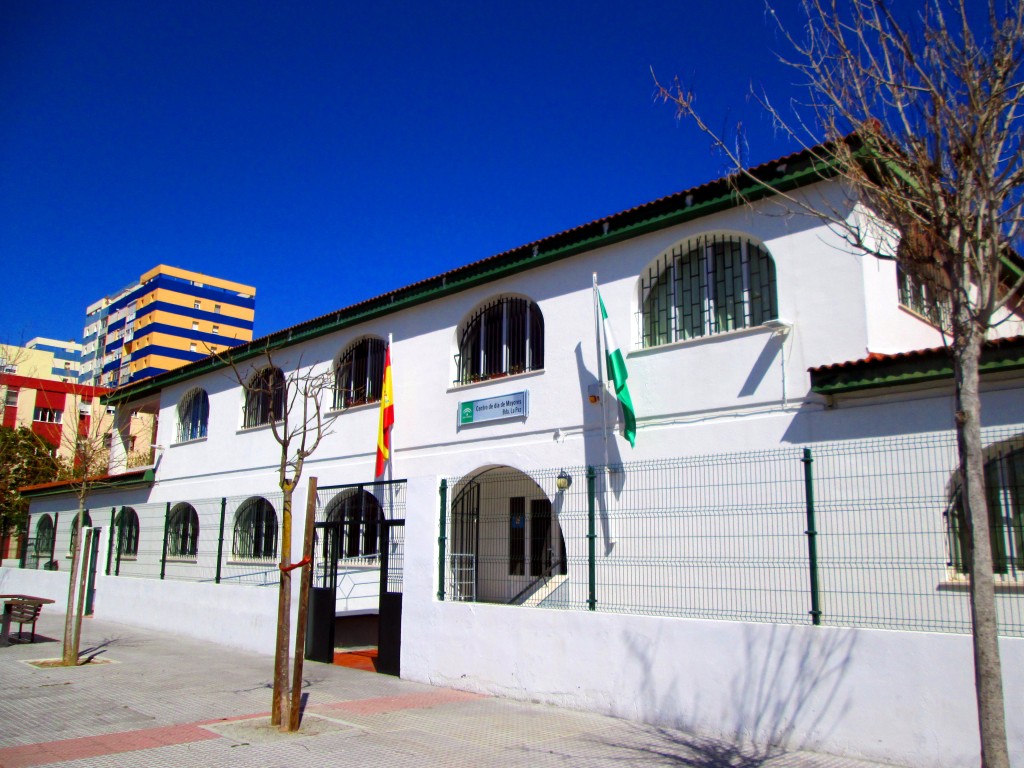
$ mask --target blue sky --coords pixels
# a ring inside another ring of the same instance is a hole
[[[475,260],[715,178],[726,168],[693,127],[677,123],[670,107],[654,102],[650,67],[666,80],[678,75],[698,88],[704,113],[723,125],[744,122],[752,162],[767,160],[794,150],[745,97],[751,81],[784,96],[795,76],[775,61],[774,51],[784,49],[760,0],[617,3],[610,2],[412,3],[172,1],[60,3],[43,0],[5,0],[0,7],[0,240],[6,295],[0,306],[0,341],[16,342],[36,336],[80,338],[86,305],[160,262],[251,283],[257,287],[256,334],[262,335]]]

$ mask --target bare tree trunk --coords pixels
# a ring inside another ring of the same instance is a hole
[[[300,711],[304,654],[308,615],[309,591],[312,573],[311,557],[313,545],[317,487],[317,477],[310,477],[308,486],[306,516],[303,543],[303,559],[305,563],[301,573],[299,603],[296,633],[296,651],[292,684],[291,703],[288,724],[288,731],[298,731],[300,723]]]
[[[273,702],[271,724],[280,726],[282,730],[287,730],[289,721],[289,688],[288,684],[290,629],[291,575],[289,568],[291,564],[292,487],[285,487],[283,491],[282,514],[282,546],[277,635],[275,655]]]
[[[962,496],[969,540],[969,598],[971,607],[975,678],[981,748],[981,765],[985,768],[1009,768],[1003,692],[995,599],[990,525],[984,483],[984,458],[980,424],[979,365],[984,332],[968,319],[957,317],[959,327],[954,335],[954,362],[956,386],[956,421],[958,445],[962,463]]]
[[[72,550],[71,572],[69,577],[68,596],[66,611],[63,644],[62,663],[66,666],[75,666],[78,662],[78,656],[74,641],[74,631],[76,598],[76,585],[81,558],[80,554],[82,546],[81,525],[84,518],[84,499],[80,499],[78,512],[72,526],[72,531],[75,541],[75,545]]]
[[[79,656],[82,620],[84,613],[85,605],[87,598],[89,566],[92,552],[92,544],[94,533],[94,528],[88,528],[83,536],[80,531],[79,536],[82,540],[81,547],[82,555],[80,559],[81,567],[78,594],[78,602],[74,625],[73,644],[73,657],[77,666]]]

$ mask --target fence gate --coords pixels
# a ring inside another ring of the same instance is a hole
[[[404,519],[382,520],[381,535],[381,566],[379,608],[377,672],[400,676],[401,636],[402,611],[404,576]]]
[[[333,664],[334,657],[337,567],[342,532],[340,521],[315,523],[315,535],[313,551],[312,576],[310,588],[305,653],[305,659]]]

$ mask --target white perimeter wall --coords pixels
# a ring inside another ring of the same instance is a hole
[[[702,735],[785,745],[906,765],[956,768],[979,763],[971,639],[965,635],[711,621],[461,603],[438,603],[436,549],[426,543],[437,539],[436,519],[410,515],[406,524],[402,677],[432,684],[598,712],[648,723],[677,727]],[[1024,687],[1024,639],[1002,638],[1001,645],[1012,765],[1024,766],[1024,721],[1018,694]],[[423,481],[410,481],[410,499],[428,490]]]

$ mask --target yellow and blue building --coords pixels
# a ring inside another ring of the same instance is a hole
[[[252,340],[255,309],[255,287],[167,265],[159,265],[140,276],[138,282],[89,305],[83,336],[80,382],[98,386],[116,387],[161,373]]]

